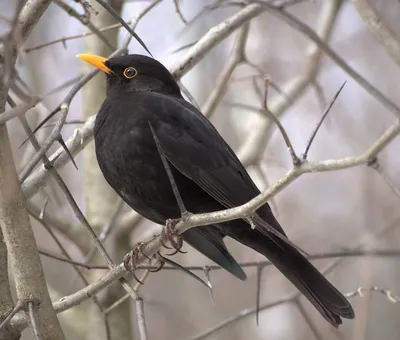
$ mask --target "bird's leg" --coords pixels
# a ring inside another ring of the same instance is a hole
[[[166,222],[165,228],[163,230],[163,237],[165,237],[170,243],[173,249],[175,249],[176,250],[172,253],[168,254],[165,254],[171,256],[179,252],[182,253],[186,253],[188,252],[181,251],[181,249],[183,245],[183,239],[181,235],[176,232],[176,228],[175,228],[180,219],[168,219]]]

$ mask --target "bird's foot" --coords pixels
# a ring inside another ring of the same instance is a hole
[[[181,250],[181,249],[183,245],[183,239],[181,235],[177,233],[176,228],[176,226],[180,220],[181,219],[167,219],[165,227],[162,232],[163,233],[163,237],[161,238],[164,238],[170,243],[172,247],[175,251],[173,253],[167,254],[166,255],[172,256],[179,252],[180,253],[188,253],[186,252]],[[167,246],[163,243],[162,243],[165,248],[170,249],[172,248]]]
[[[146,246],[146,244],[142,242],[140,242],[130,251],[125,255],[123,261],[125,269],[131,272],[136,281],[143,285],[143,281],[139,280],[135,273],[136,268],[137,269],[136,265],[138,254],[140,253],[144,256],[150,259],[144,252],[144,250]]]
[[[134,272],[138,268],[136,267],[137,257],[139,253],[151,261],[153,259],[147,255],[144,251],[144,250],[147,245],[146,243],[141,242],[136,245],[130,252],[126,254],[123,260],[124,265],[125,269],[131,272],[132,272],[133,276],[134,276],[135,280],[142,284],[143,284],[136,276]],[[153,256],[157,261],[158,266],[154,269],[147,269],[151,272],[156,272],[160,271],[163,267],[165,263],[164,259],[163,258],[159,252],[155,252],[157,253]]]

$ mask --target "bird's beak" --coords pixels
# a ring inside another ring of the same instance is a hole
[[[108,74],[111,74],[112,72],[105,64],[105,63],[108,59],[103,57],[91,54],[78,54],[77,57],[91,64],[104,72]]]

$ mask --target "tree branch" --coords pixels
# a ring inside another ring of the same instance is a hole
[[[314,80],[319,70],[322,54],[322,50],[312,41],[307,49],[306,56],[306,60],[303,73],[286,84],[283,88],[284,96],[276,96],[269,104],[270,111],[274,113],[275,117],[279,118],[284,112],[298,100],[308,87]],[[264,117],[260,117],[259,123],[257,125],[257,129],[251,133],[245,142],[241,146],[238,152],[238,156],[246,167],[258,163],[265,149],[265,146],[270,137],[273,125],[270,120]],[[318,18],[316,33],[322,41],[328,41],[330,38],[340,8],[342,4],[342,0],[326,0],[322,6]]]
[[[382,44],[395,63],[400,67],[400,41],[392,31],[387,27],[384,24],[377,14],[373,7],[369,4],[367,0],[353,0],[353,4],[362,19],[373,34],[379,43]],[[400,9],[398,4],[396,4],[397,8],[397,12]]]

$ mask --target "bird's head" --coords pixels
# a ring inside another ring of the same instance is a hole
[[[87,62],[93,65],[107,74],[107,94],[110,95],[125,92],[152,91],[160,92],[165,94],[181,96],[179,87],[171,74],[161,63],[154,59],[143,55],[134,54],[121,56],[108,59],[100,56],[89,54],[79,54],[78,57]]]

